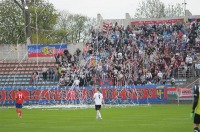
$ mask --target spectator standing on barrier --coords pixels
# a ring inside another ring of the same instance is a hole
[[[100,88],[97,88],[95,93],[93,97],[94,99],[95,105],[96,115],[96,119],[100,118],[101,120],[102,118],[100,111],[102,104],[104,104],[103,94],[101,93],[100,92]]]
[[[199,84],[197,84],[193,87],[194,95],[194,100],[192,110],[191,116],[194,122],[194,132],[200,132],[198,127],[200,123],[200,101],[199,100],[200,96],[199,98],[200,90],[200,81],[199,79]]]

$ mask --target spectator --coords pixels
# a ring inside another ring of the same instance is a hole
[[[186,61],[187,66],[190,66],[188,67],[192,66],[193,60],[191,56],[189,54],[186,58],[185,63]]]
[[[61,86],[65,86],[66,82],[65,84],[65,80],[64,76],[61,76],[59,80],[59,85]]]
[[[157,75],[160,83],[160,81],[161,81],[163,77],[163,74],[160,70]]]
[[[37,86],[39,79],[39,73],[37,72],[33,72],[30,79],[30,84],[34,85],[35,86],[36,85]]]
[[[34,85],[37,86],[38,84],[39,78],[39,74],[36,70],[36,72],[34,72],[34,80],[33,78],[34,82]]]
[[[171,79],[171,85],[174,86],[175,86],[175,78],[173,76]]]
[[[119,85],[117,86],[128,85],[143,85],[152,83],[156,84],[161,83],[165,83],[166,79],[174,78],[178,76],[178,69],[184,67],[182,70],[187,66],[191,66],[193,63],[193,59],[196,55],[197,51],[193,51],[192,47],[198,47],[195,49],[199,49],[198,37],[199,39],[200,37],[196,32],[196,25],[198,28],[199,24],[193,25],[189,28],[183,23],[178,24],[174,23],[175,24],[165,24],[153,25],[149,24],[133,27],[129,26],[125,27],[121,27],[116,25],[108,34],[93,31],[91,36],[92,38],[87,43],[83,51],[82,55],[83,59],[81,61],[79,60],[81,53],[80,49],[77,49],[75,53],[71,55],[68,50],[65,50],[62,56],[62,61],[58,71],[60,73],[59,76],[64,76],[65,82],[71,80],[70,82],[74,82],[75,80],[79,80],[79,85],[89,85],[97,83],[100,79],[111,78],[113,85]],[[72,63],[73,60],[76,63]]]
[[[200,63],[199,62],[195,64],[195,69],[197,78],[198,77],[200,77]]]
[[[30,78],[30,83],[31,85],[34,84],[35,76],[35,72],[33,72]]]
[[[79,86],[80,80],[76,77],[73,83],[72,88],[79,88]]]
[[[53,70],[53,82],[57,81],[58,79],[58,71],[56,67],[54,67]]]
[[[53,67],[49,67],[48,71],[49,75],[49,81],[53,80],[54,71]]]
[[[44,66],[42,69],[43,80],[46,81],[47,81],[47,78],[48,68]]]
[[[62,65],[59,65],[58,69],[58,73],[59,79],[61,77],[62,73],[61,74],[62,69]]]
[[[56,64],[60,64],[60,56],[58,52],[55,56],[56,62]]]
[[[86,74],[86,85],[88,86],[93,85],[92,76],[91,74]]]

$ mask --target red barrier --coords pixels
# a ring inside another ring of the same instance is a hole
[[[68,100],[72,99],[77,99],[81,98],[84,99],[89,98],[93,98],[94,90],[95,89],[82,89],[80,90],[22,90],[23,93],[25,97],[25,100],[38,100],[42,99],[49,100],[60,100],[64,99]],[[135,99],[140,98],[138,99],[152,98],[154,99],[159,98],[157,99],[167,98],[167,94],[166,89],[163,89],[163,91],[155,88],[140,88],[136,89],[130,88],[125,88],[121,89],[121,88],[116,89],[112,88],[106,88],[101,90],[105,98],[113,98],[118,97],[121,99]],[[7,100],[7,101],[14,100],[14,96],[16,92],[15,90],[0,90],[0,101]],[[138,98],[137,96],[138,94]]]

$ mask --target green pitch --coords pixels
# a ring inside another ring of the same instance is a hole
[[[166,105],[162,104],[162,105],[141,106],[118,108],[102,108],[101,112],[103,120],[96,120],[96,114],[94,109],[23,109],[23,115],[22,119],[18,119],[15,109],[10,109],[0,108],[0,132],[188,132],[193,131],[193,123],[189,116],[191,111],[191,105]]]

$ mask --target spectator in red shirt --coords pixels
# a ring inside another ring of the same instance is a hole
[[[16,111],[18,115],[19,118],[22,118],[22,103],[23,105],[24,96],[22,92],[21,93],[21,88],[19,88],[17,93],[15,94],[16,106]]]

